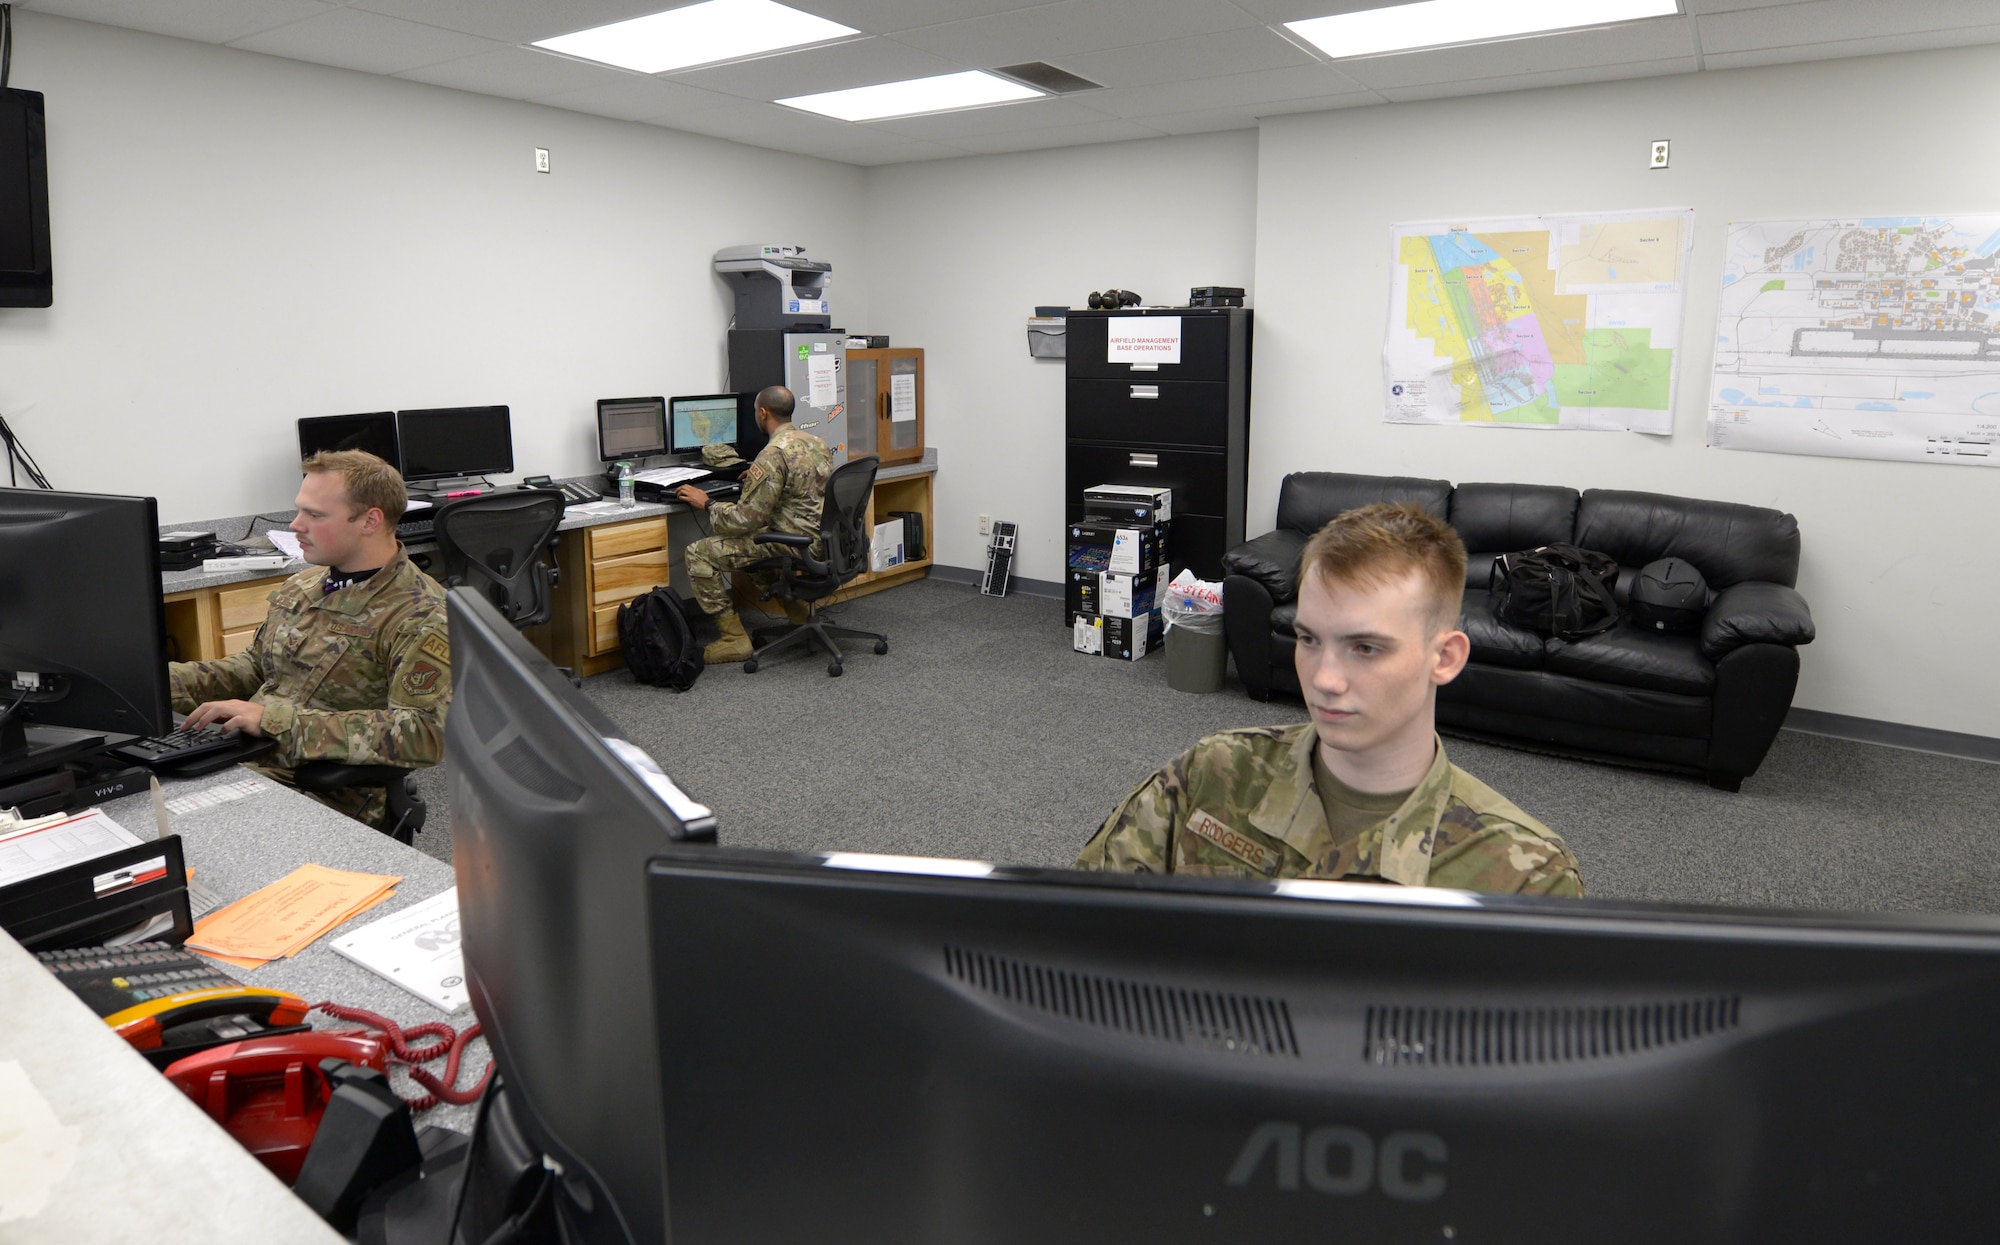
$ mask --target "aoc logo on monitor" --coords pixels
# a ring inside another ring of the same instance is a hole
[[[1377,1186],[1382,1194],[1401,1201],[1428,1202],[1442,1198],[1447,1183],[1441,1169],[1448,1156],[1444,1139],[1428,1132],[1394,1131],[1378,1142],[1357,1128],[1334,1125],[1307,1130],[1300,1123],[1273,1121],[1260,1124],[1247,1138],[1225,1180],[1230,1187],[1245,1188],[1257,1183],[1263,1170],[1269,1167],[1279,1191],[1298,1191],[1302,1186],[1321,1193],[1342,1196],[1360,1195]]]

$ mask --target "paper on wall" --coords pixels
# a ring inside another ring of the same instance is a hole
[[[916,377],[912,374],[895,374],[890,377],[891,415],[892,422],[914,422],[917,416],[916,389]]]
[[[1107,319],[1107,361],[1144,365],[1177,364],[1181,362],[1182,336],[1182,317],[1114,316]]]
[[[808,386],[807,404],[822,410],[828,410],[836,405],[836,357],[830,354],[807,356]]]

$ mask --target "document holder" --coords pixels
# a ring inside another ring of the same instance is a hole
[[[172,835],[113,852],[0,888],[0,926],[31,952],[104,945],[143,925],[145,940],[182,944],[193,932],[182,841]]]

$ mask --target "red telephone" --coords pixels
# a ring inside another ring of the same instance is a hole
[[[333,1088],[318,1065],[328,1057],[385,1072],[387,1041],[359,1030],[316,1030],[229,1043],[179,1060],[166,1069],[167,1077],[289,1186],[296,1181]]]

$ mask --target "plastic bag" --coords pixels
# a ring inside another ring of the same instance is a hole
[[[1199,633],[1220,634],[1222,630],[1222,584],[1197,579],[1189,568],[1184,570],[1171,581],[1162,597],[1160,606],[1167,631],[1180,626]]]

